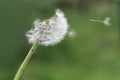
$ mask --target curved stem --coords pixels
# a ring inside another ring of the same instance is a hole
[[[29,61],[32,56],[37,48],[37,47],[39,43],[39,41],[36,41],[31,48],[24,60],[18,70],[14,78],[14,80],[20,80],[20,78],[22,74],[23,73],[25,68]]]

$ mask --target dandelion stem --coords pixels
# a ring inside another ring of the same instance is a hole
[[[21,75],[23,74],[24,70],[28,63],[30,59],[34,53],[37,48],[37,47],[39,43],[38,39],[33,45],[25,58],[18,70],[15,76],[14,80],[20,80]]]

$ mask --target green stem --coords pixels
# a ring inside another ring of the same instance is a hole
[[[39,41],[36,41],[33,45],[25,58],[17,72],[14,78],[14,80],[20,80],[21,75],[23,74],[24,70],[30,59],[34,53],[37,48],[37,47],[39,43]]]

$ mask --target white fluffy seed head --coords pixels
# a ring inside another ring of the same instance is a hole
[[[33,44],[36,40],[39,40],[40,44],[43,45],[47,46],[50,45],[54,45],[58,43],[62,40],[63,40],[63,39],[66,34],[68,29],[68,25],[67,20],[64,16],[64,13],[59,9],[56,10],[56,15],[54,16],[48,20],[42,21],[42,22],[38,19],[35,20],[33,24],[34,26],[34,28],[30,30],[26,33],[26,37],[27,37],[29,43]]]

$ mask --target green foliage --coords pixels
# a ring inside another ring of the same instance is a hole
[[[70,28],[75,29],[77,34],[75,38],[72,39],[67,36],[66,37],[61,43],[55,46],[48,47],[40,46],[39,47],[30,62],[27,68],[23,77],[23,80],[119,80],[120,78],[120,54],[118,39],[118,24],[117,7],[116,3],[109,3],[107,2],[103,5],[107,5],[102,7],[103,3],[104,2],[102,2],[95,5],[93,4],[90,6],[88,11],[84,12],[83,12],[78,9],[67,8],[61,9],[64,11],[70,25]],[[32,23],[34,19],[39,18],[43,20],[50,17],[54,14],[54,10],[57,6],[56,1],[54,0],[10,0],[12,1],[5,0],[1,0],[0,3],[0,37],[1,35],[0,42],[0,80],[12,80],[19,66],[23,60],[29,50],[31,45],[28,44],[26,39],[24,35],[26,31],[30,29],[32,27]],[[108,16],[112,18],[111,22],[111,26],[105,26],[104,24],[95,22],[91,22],[88,20],[92,18],[95,19],[102,19],[107,16]]]

